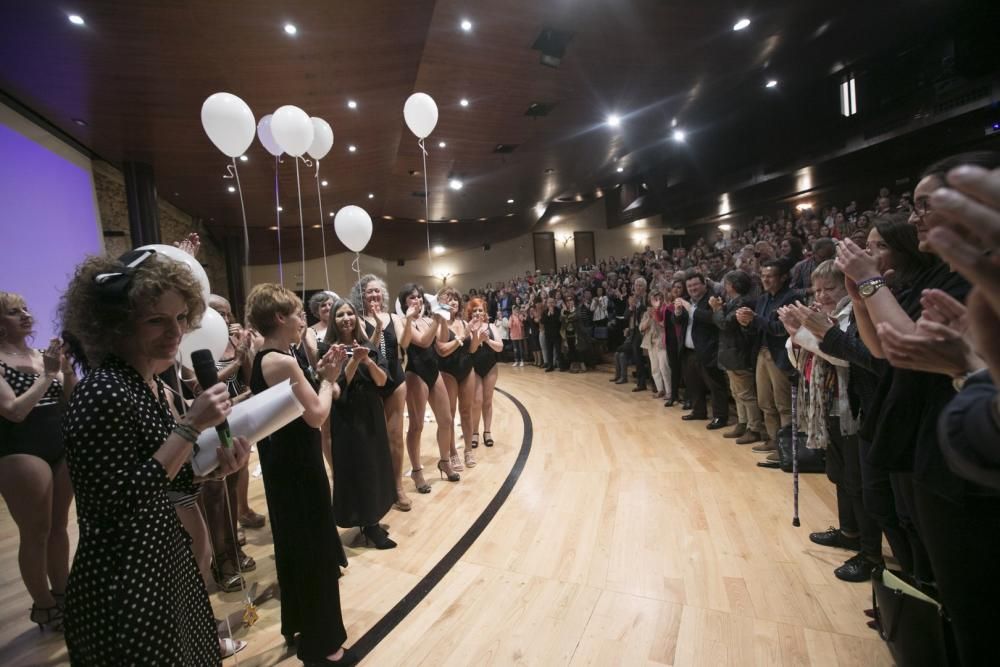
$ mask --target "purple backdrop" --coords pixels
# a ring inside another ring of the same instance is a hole
[[[103,252],[92,177],[89,168],[79,166],[6,126],[0,123],[0,238],[0,290],[20,293],[25,299],[36,320],[34,347],[45,347],[50,337],[57,334],[54,321],[58,302],[76,266],[85,256]]]

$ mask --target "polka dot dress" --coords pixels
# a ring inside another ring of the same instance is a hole
[[[113,357],[83,379],[74,392],[64,423],[68,462],[76,497],[80,537],[67,588],[65,628],[66,641],[72,665],[217,665],[221,663],[213,612],[190,546],[190,541],[165,493],[170,483],[161,465],[151,457],[169,435],[174,425],[161,384],[155,397],[135,369]]]

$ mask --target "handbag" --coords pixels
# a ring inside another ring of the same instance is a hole
[[[805,446],[808,435],[799,431],[796,436],[796,448],[799,473],[824,473],[826,468],[825,457],[825,449],[810,449]],[[778,432],[777,438],[780,461],[780,468],[785,472],[792,472],[793,463],[792,452],[792,430],[790,425],[781,428]]]
[[[879,634],[887,644],[896,664],[911,667],[946,667],[959,664],[952,634],[950,621],[939,602],[916,587],[900,573],[878,568],[872,574],[873,606],[875,610]]]

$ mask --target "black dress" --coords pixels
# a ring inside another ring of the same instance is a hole
[[[398,341],[395,331],[395,325],[390,316],[387,326],[382,330],[382,334],[379,339],[379,353],[386,363],[387,380],[384,386],[378,389],[383,399],[392,395],[398,387],[405,382],[405,373],[401,361]],[[376,327],[365,319],[365,331],[371,340],[374,336]]]
[[[62,385],[58,380],[54,380],[35,406],[22,422],[12,422],[0,417],[0,457],[15,454],[28,454],[41,458],[53,467],[62,461],[65,455],[65,449],[61,425],[62,417],[66,407]],[[4,378],[16,396],[20,396],[41,378],[38,373],[27,373],[0,361],[0,366],[4,371]]]
[[[334,474],[333,508],[338,525],[343,528],[376,525],[396,501],[396,491],[387,430],[379,388],[373,381],[366,367],[359,364],[350,385],[343,372],[338,380],[341,393],[334,405],[331,416],[331,444]],[[384,371],[385,363],[374,349],[369,348],[371,356]]]
[[[297,656],[302,660],[321,660],[339,649],[347,639],[340,604],[337,562],[346,566],[346,560],[332,514],[330,488],[322,456],[319,430],[311,427],[301,417],[257,443],[274,545],[277,577],[280,589],[282,634],[289,638],[298,633]],[[257,354],[253,363],[250,388],[257,395],[268,388],[261,369],[262,359],[269,353],[290,354],[281,350],[267,349]]]
[[[159,379],[155,396],[136,370],[113,356],[87,375],[76,387],[64,423],[68,465],[76,495],[80,539],[71,570],[66,595],[65,636],[72,665],[219,665],[220,659],[218,635],[209,599],[190,546],[191,542],[166,494],[169,480],[162,465],[152,458],[176,425]]]

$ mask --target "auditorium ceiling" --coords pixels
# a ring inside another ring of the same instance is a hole
[[[200,124],[200,105],[209,94],[225,90],[245,100],[258,118],[290,103],[332,124],[336,144],[320,166],[322,212],[318,203],[315,169],[287,158],[276,164],[257,140],[238,164],[255,262],[275,261],[277,188],[285,243],[298,245],[298,175],[309,256],[320,254],[319,224],[332,222],[329,213],[349,203],[365,207],[375,222],[369,253],[389,259],[421,257],[425,248],[424,167],[416,141],[404,124],[401,107],[411,92],[424,91],[436,100],[441,116],[426,150],[431,242],[453,250],[497,241],[531,230],[547,207],[590,201],[624,180],[655,176],[679,154],[744,154],[756,144],[740,133],[757,126],[770,149],[795,150],[767,118],[809,117],[820,102],[809,82],[828,81],[863,60],[916,44],[946,28],[952,3],[933,0],[884,0],[879,2],[674,0],[393,0],[311,1],[98,0],[70,3],[0,1],[0,90],[111,164],[134,161],[151,163],[160,195],[205,222],[216,238],[242,234],[239,200],[224,177],[228,160],[209,142]],[[806,143],[824,128],[799,122],[789,136]],[[326,234],[331,253],[342,249],[331,233]],[[751,24],[738,32],[732,27],[745,16]],[[67,21],[68,14],[80,14],[83,26]],[[454,177],[464,184],[459,191],[447,186]],[[607,124],[610,114],[620,117],[618,128]],[[835,81],[830,104],[837,105]]]

